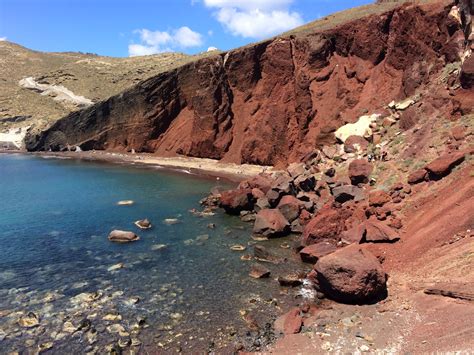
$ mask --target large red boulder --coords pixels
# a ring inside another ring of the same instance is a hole
[[[238,214],[244,210],[253,210],[254,199],[252,193],[252,189],[237,189],[235,190],[230,190],[222,192],[220,200],[220,205],[227,213],[232,214]]]
[[[305,227],[302,238],[302,242],[305,246],[328,240],[337,240],[345,228],[345,222],[350,218],[352,214],[350,210],[345,208],[335,209],[325,205],[318,213]]]
[[[273,180],[271,176],[267,174],[263,173],[261,173],[247,180],[242,181],[239,185],[240,190],[241,189],[251,189],[256,188],[261,190],[262,191],[266,194],[271,187]]]
[[[364,152],[367,150],[368,146],[368,142],[365,138],[360,136],[352,135],[347,138],[344,143],[344,151],[347,153],[351,153]]]
[[[334,252],[338,249],[335,244],[327,241],[323,241],[318,243],[307,246],[299,252],[301,258],[303,262],[314,264],[318,261],[318,259],[324,256]]]
[[[413,171],[408,177],[407,182],[410,184],[416,184],[427,180],[427,178],[428,172],[424,169],[420,169]]]
[[[265,209],[258,212],[255,222],[253,230],[255,234],[264,236],[271,237],[281,236],[287,234],[290,230],[290,225],[288,221],[278,209]]]
[[[356,185],[360,183],[368,183],[370,174],[372,173],[373,167],[367,160],[363,159],[357,159],[352,161],[349,165],[348,172],[352,185]]]
[[[300,312],[299,308],[294,307],[296,308],[291,309],[285,316],[284,323],[284,334],[295,334],[299,333],[303,324],[303,320],[300,314]]]
[[[448,175],[455,166],[463,162],[465,158],[465,154],[462,152],[455,153],[447,154],[441,156],[424,167],[429,173],[430,179],[434,179],[442,177]]]
[[[376,302],[386,297],[387,293],[387,288],[386,283],[387,277],[380,263],[376,257],[369,252],[356,245],[351,245],[319,259],[314,268],[316,274],[317,288],[329,298],[339,302],[351,304],[363,304]]]
[[[375,243],[379,242],[394,242],[399,240],[400,238],[399,234],[393,229],[383,223],[376,220],[370,220],[365,223],[365,233],[363,238],[360,242],[371,242]]]
[[[391,201],[391,199],[390,195],[386,192],[382,190],[371,190],[369,194],[369,205],[372,206],[382,206],[387,203]]]

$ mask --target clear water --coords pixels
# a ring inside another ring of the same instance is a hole
[[[132,339],[135,351],[161,350],[205,351],[231,344],[246,326],[240,310],[256,310],[268,315],[269,301],[280,291],[274,280],[255,280],[248,277],[250,263],[240,260],[242,253],[229,250],[232,244],[249,244],[250,227],[235,217],[228,216],[217,210],[214,216],[198,217],[188,211],[192,208],[199,208],[199,201],[214,185],[226,186],[226,182],[158,170],[66,160],[46,159],[24,155],[0,155],[0,353],[50,348],[49,352],[63,353],[69,351],[102,353],[119,343],[127,349]],[[140,241],[127,244],[116,244],[108,241],[107,236],[112,229],[132,230],[142,237]],[[29,312],[33,312],[39,319],[39,325],[27,329],[17,322]],[[148,217],[154,228],[144,231],[136,228],[132,222]],[[117,206],[118,200],[134,200],[133,206]],[[163,221],[168,218],[177,218],[180,223],[167,226]],[[112,272],[108,269],[121,262],[123,267]],[[164,244],[167,248],[156,250],[158,244]],[[209,223],[214,223],[217,228],[209,229]]]

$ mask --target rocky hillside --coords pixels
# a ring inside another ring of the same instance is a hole
[[[170,53],[143,57],[123,58],[102,57],[93,54],[73,53],[49,53],[34,51],[7,41],[0,41],[0,131],[12,128],[23,127],[34,124],[44,127],[69,113],[117,94],[145,79],[176,67],[195,59],[195,57],[177,53]]]
[[[364,115],[389,116],[388,104],[392,101],[413,100],[416,104],[407,109],[400,119],[400,127],[405,130],[414,126],[422,118],[467,116],[472,110],[472,59],[466,40],[471,31],[469,2],[465,1],[453,10],[454,1],[437,0],[412,3],[386,2],[339,13],[273,39],[189,63],[146,80],[118,95],[61,119],[45,132],[32,132],[26,141],[28,150],[63,150],[76,144],[84,150],[101,149],[124,151],[151,152],[161,155],[181,155],[221,159],[228,162],[282,165],[303,159],[316,148],[336,141],[334,130],[348,122],[354,122]],[[464,60],[464,71],[461,76],[461,65]]]

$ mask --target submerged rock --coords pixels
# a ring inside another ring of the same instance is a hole
[[[130,242],[137,241],[140,239],[135,233],[128,231],[114,230],[109,234],[108,238],[110,241],[120,243],[126,243]]]
[[[33,312],[29,312],[24,316],[23,316],[18,320],[18,324],[23,327],[28,328],[32,328],[37,326],[40,324],[40,320],[38,315]]]
[[[257,264],[255,264],[251,266],[251,269],[249,275],[250,277],[258,279],[263,278],[268,278],[270,275],[270,270],[269,270],[265,267],[263,265]]]
[[[154,251],[162,250],[167,248],[167,245],[163,244],[156,244],[151,246],[151,250]]]

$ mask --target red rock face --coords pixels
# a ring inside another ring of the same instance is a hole
[[[441,1],[422,5],[402,5],[390,11],[374,10],[374,14],[350,21],[338,22],[321,30],[304,31],[199,60],[144,81],[121,94],[63,118],[46,131],[38,135],[30,135],[26,140],[27,150],[62,150],[68,145],[79,145],[83,150],[100,149],[121,151],[151,152],[161,156],[182,155],[220,159],[227,162],[281,165],[300,160],[322,145],[335,142],[334,130],[347,122],[354,122],[365,112],[374,112],[390,102],[413,94],[415,90],[439,75],[439,70],[449,61],[458,60],[464,42],[459,40],[463,35],[460,25],[448,19],[450,7]],[[468,63],[463,72],[468,79]],[[457,98],[447,97],[449,102]]]

